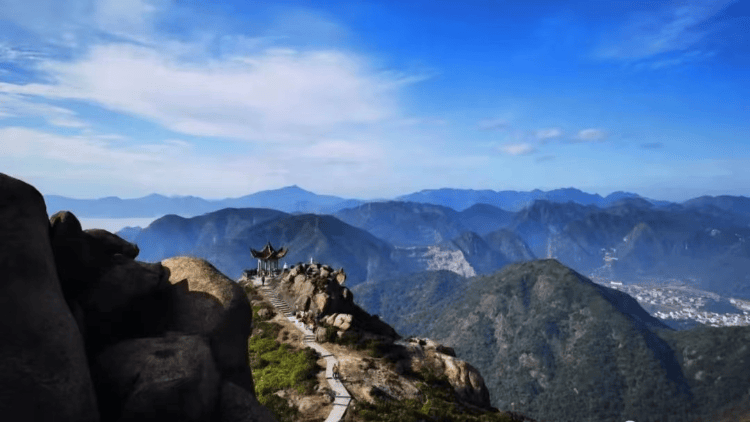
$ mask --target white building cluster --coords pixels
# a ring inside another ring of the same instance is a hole
[[[736,312],[730,313],[720,313],[712,312],[702,309],[709,300],[718,301],[725,300],[719,295],[690,287],[681,281],[672,279],[668,280],[653,280],[647,284],[626,284],[620,281],[614,281],[596,277],[591,280],[608,287],[628,293],[655,317],[664,320],[690,320],[711,326],[750,326],[750,301],[731,298],[727,301],[736,308]]]

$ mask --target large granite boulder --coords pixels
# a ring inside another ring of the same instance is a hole
[[[162,265],[169,269],[171,287],[168,294],[168,314],[165,319],[166,329],[187,333],[205,335],[209,338],[211,347],[219,369],[224,375],[237,377],[239,373],[245,373],[240,377],[231,380],[252,392],[252,378],[248,374],[247,340],[252,330],[252,310],[246,294],[241,287],[221,273],[207,261],[190,257],[175,257],[162,261]]]
[[[137,246],[105,230],[97,229],[83,230],[77,218],[70,211],[59,211],[50,217],[50,237],[59,278],[67,301],[70,305],[80,294],[84,290],[96,281],[104,270],[113,265],[112,258],[118,254],[132,260],[137,256],[139,251]]]
[[[50,237],[50,225],[42,195],[32,186],[4,174],[0,174],[0,278],[0,379],[0,418],[5,421],[98,421],[99,417],[94,390],[85,353],[83,340],[75,320],[65,301],[57,274]]]
[[[97,350],[102,347],[124,339],[143,337],[163,332],[164,328],[159,314],[163,312],[163,303],[154,299],[163,297],[162,291],[171,286],[168,281],[169,271],[159,264],[138,262],[127,256],[116,253],[111,257],[109,266],[100,269],[100,273],[95,282],[90,283],[79,293],[76,301],[81,307],[85,316],[85,328],[89,350]]]
[[[134,244],[123,239],[117,235],[102,229],[86,229],[84,233],[92,248],[101,252],[107,255],[111,255],[120,254],[132,259],[135,259],[139,253],[139,248]]]
[[[214,417],[221,381],[208,344],[202,336],[171,334],[165,337],[136,339],[124,341],[105,349],[96,359],[93,372],[99,395],[99,404],[103,420],[131,421],[156,420],[163,422],[173,422],[209,421]]]

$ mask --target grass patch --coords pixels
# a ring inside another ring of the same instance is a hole
[[[260,321],[257,317],[257,312],[263,306],[256,306],[253,310],[256,323],[252,335],[248,341],[248,352],[250,365],[255,383],[255,391],[259,402],[269,408],[276,416],[279,421],[294,421],[297,415],[297,410],[287,404],[286,400],[275,395],[275,392],[293,387],[301,394],[312,394],[317,383],[316,374],[319,370],[317,363],[318,356],[312,349],[294,350],[288,345],[275,341],[283,326],[272,322]]]
[[[256,392],[259,397],[268,395],[280,390],[295,387],[300,394],[312,393],[314,386],[317,382],[315,375],[317,371],[317,357],[311,349],[296,351],[291,351],[288,345],[278,343],[269,339],[261,339],[249,348],[253,362],[252,366]]]

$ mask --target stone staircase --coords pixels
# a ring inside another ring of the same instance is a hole
[[[254,284],[268,301],[303,333],[303,343],[309,347],[317,351],[326,361],[326,377],[330,386],[335,394],[335,399],[333,404],[333,408],[325,422],[336,422],[341,421],[352,399],[350,395],[339,379],[333,378],[333,368],[338,362],[337,358],[326,349],[316,342],[314,333],[305,327],[304,324],[296,319],[291,307],[283,300],[279,298],[275,290],[269,284],[261,285],[259,281],[254,280]]]

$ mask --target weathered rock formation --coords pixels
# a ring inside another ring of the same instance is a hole
[[[252,376],[248,367],[247,340],[252,330],[252,311],[245,293],[239,285],[222,274],[205,260],[187,257],[176,257],[162,261],[162,265],[170,271],[169,281],[172,285],[166,302],[170,307],[169,315],[165,319],[167,330],[202,335],[207,337],[218,368],[225,377],[249,391],[253,391]]]
[[[457,359],[453,349],[438,343],[430,339],[418,338],[410,338],[407,344],[407,349],[411,351],[411,369],[416,372],[425,367],[436,373],[445,375],[461,401],[483,408],[491,408],[489,392],[479,371],[467,362]]]
[[[335,270],[326,265],[316,264],[300,264],[284,272],[281,278],[276,291],[278,295],[293,307],[295,311],[302,313],[309,322],[324,323],[331,326],[335,326],[341,331],[340,336],[345,332],[354,332],[365,333],[393,340],[400,337],[395,330],[376,316],[371,315],[354,303],[351,291],[342,284],[347,280],[343,269]]]
[[[137,262],[138,247],[104,230],[84,230],[72,212],[59,211],[48,220],[43,197],[33,187],[0,173],[0,286],[0,312],[6,313],[0,331],[0,410],[3,420],[90,421],[160,420],[167,421],[266,421],[274,418],[255,398],[252,377],[247,362],[247,340],[252,328],[252,311],[243,290],[203,260],[176,257],[162,264]]]

